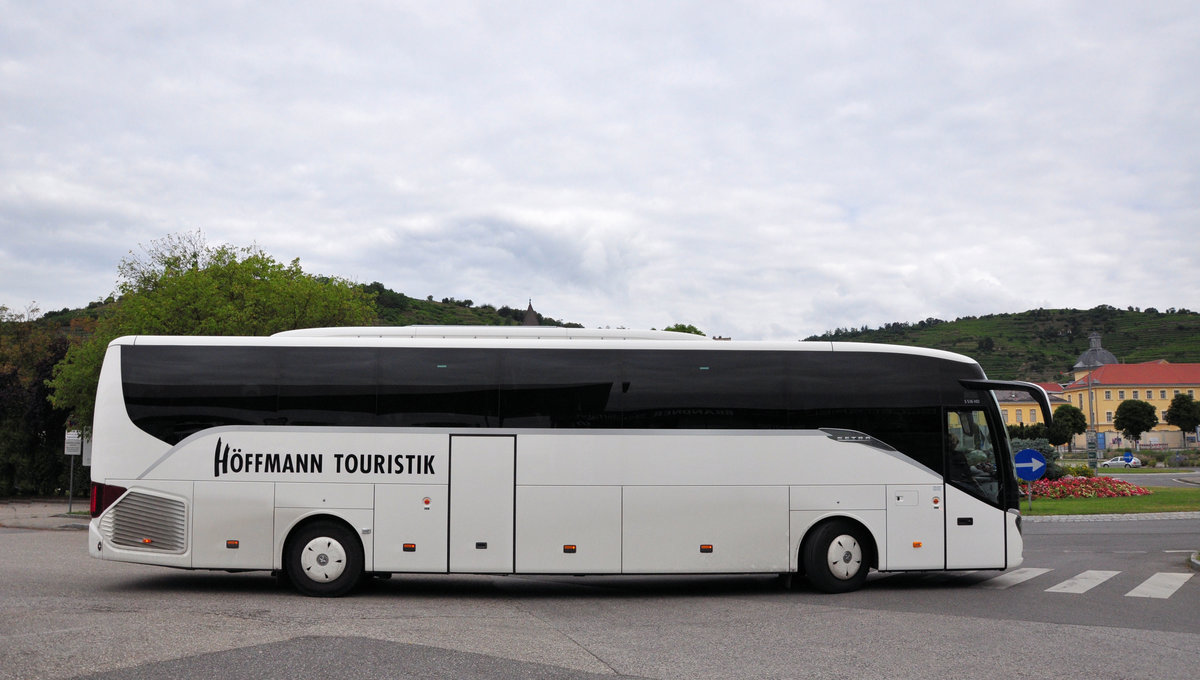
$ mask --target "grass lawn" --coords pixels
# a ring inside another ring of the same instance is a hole
[[[1035,496],[1030,511],[1028,499],[1022,499],[1020,506],[1021,512],[1026,515],[1046,515],[1135,513],[1190,511],[1200,511],[1200,488],[1150,487],[1152,494],[1145,496],[1106,498],[1061,499],[1048,499]]]

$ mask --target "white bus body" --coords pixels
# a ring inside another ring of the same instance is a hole
[[[179,568],[283,571],[303,593],[340,596],[368,573],[618,574],[803,573],[820,589],[833,592],[860,587],[868,570],[1005,569],[1021,563],[1020,523],[1009,447],[988,382],[975,362],[959,355],[911,348],[827,343],[698,343],[692,340],[525,337],[436,337],[427,329],[355,329],[284,333],[270,338],[125,337],[110,344],[99,383],[93,432],[91,556]]]

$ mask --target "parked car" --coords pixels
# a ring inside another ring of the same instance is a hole
[[[1129,462],[1121,455],[1100,463],[1100,467],[1117,467],[1134,468],[1141,467],[1142,463],[1137,457],[1133,457]]]

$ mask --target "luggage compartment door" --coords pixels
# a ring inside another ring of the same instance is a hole
[[[514,564],[514,544],[515,436],[455,435],[450,437],[450,528],[449,571],[464,573],[512,573]]]

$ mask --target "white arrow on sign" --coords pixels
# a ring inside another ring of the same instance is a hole
[[[1030,473],[1037,473],[1045,467],[1044,461],[1036,459],[1035,459],[1022,463],[1016,463],[1015,468],[1029,469]]]

